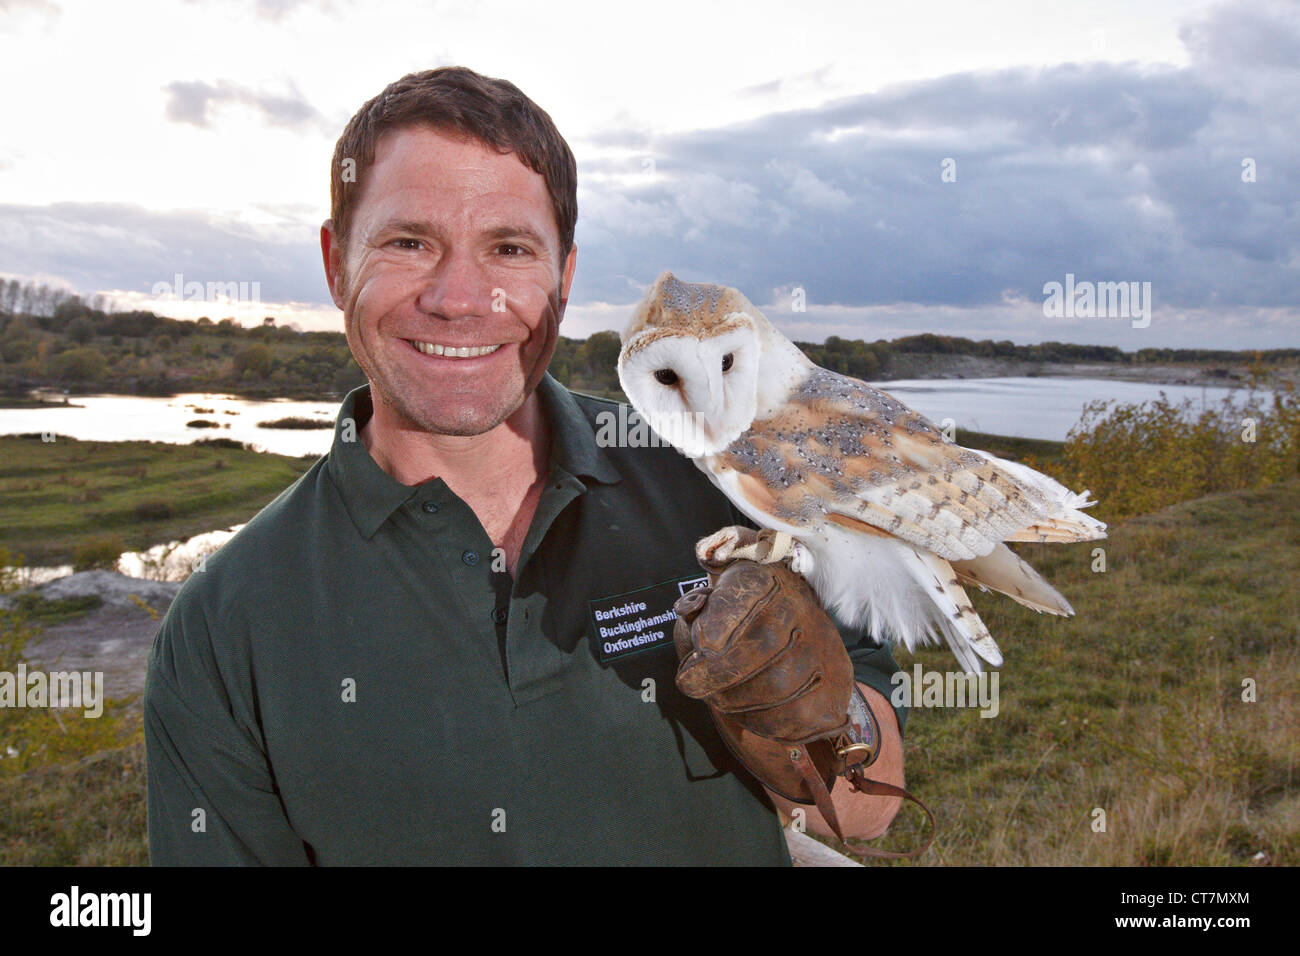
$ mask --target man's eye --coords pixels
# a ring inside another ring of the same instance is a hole
[[[400,238],[393,241],[393,244],[404,249],[420,249],[422,244],[420,240],[412,238]]]
[[[528,252],[525,248],[517,244],[509,243],[503,243],[497,247],[497,251],[509,257],[515,257],[524,255]]]

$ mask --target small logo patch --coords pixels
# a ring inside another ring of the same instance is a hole
[[[634,654],[671,644],[673,628],[677,618],[672,605],[688,591],[707,585],[707,576],[695,575],[674,579],[621,594],[589,601],[589,614],[595,639],[598,659],[603,664]]]

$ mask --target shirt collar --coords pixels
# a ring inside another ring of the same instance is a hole
[[[551,428],[551,444],[550,461],[552,468],[559,467],[574,476],[589,476],[603,483],[615,483],[621,480],[621,474],[598,444],[591,424],[571,393],[547,372],[537,387],[537,393],[542,403],[543,412]]]
[[[380,468],[371,456],[360,437],[361,430],[373,413],[370,387],[367,383],[348,393],[340,407],[327,467],[342,495],[345,506],[358,531],[367,539],[400,507],[413,497],[428,492],[433,486],[446,487],[440,478],[415,486],[404,485]],[[603,483],[617,483],[622,477],[597,442],[592,426],[571,393],[547,372],[536,389],[551,431],[550,469],[576,477],[587,476]]]

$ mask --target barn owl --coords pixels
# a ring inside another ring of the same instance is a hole
[[[656,434],[693,460],[740,511],[761,527],[789,534],[799,545],[793,567],[804,575],[824,605],[846,624],[907,647],[945,640],[968,673],[1003,663],[999,648],[974,609],[962,585],[997,591],[1037,611],[1072,616],[1071,604],[1003,542],[1073,542],[1105,538],[1105,525],[1078,510],[1097,503],[1026,466],[948,442],[934,424],[881,390],[815,365],[737,290],[716,285],[685,283],[664,271],[636,309],[623,335],[617,373],[625,394]]]

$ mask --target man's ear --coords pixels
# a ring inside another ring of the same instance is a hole
[[[560,307],[560,319],[562,319],[566,308],[572,282],[576,267],[577,249],[576,242],[571,247],[566,258],[561,281],[559,301]]]
[[[343,256],[344,248],[334,231],[332,219],[327,219],[322,225],[320,231],[320,241],[322,257],[327,280],[333,302],[341,310],[345,310]]]

